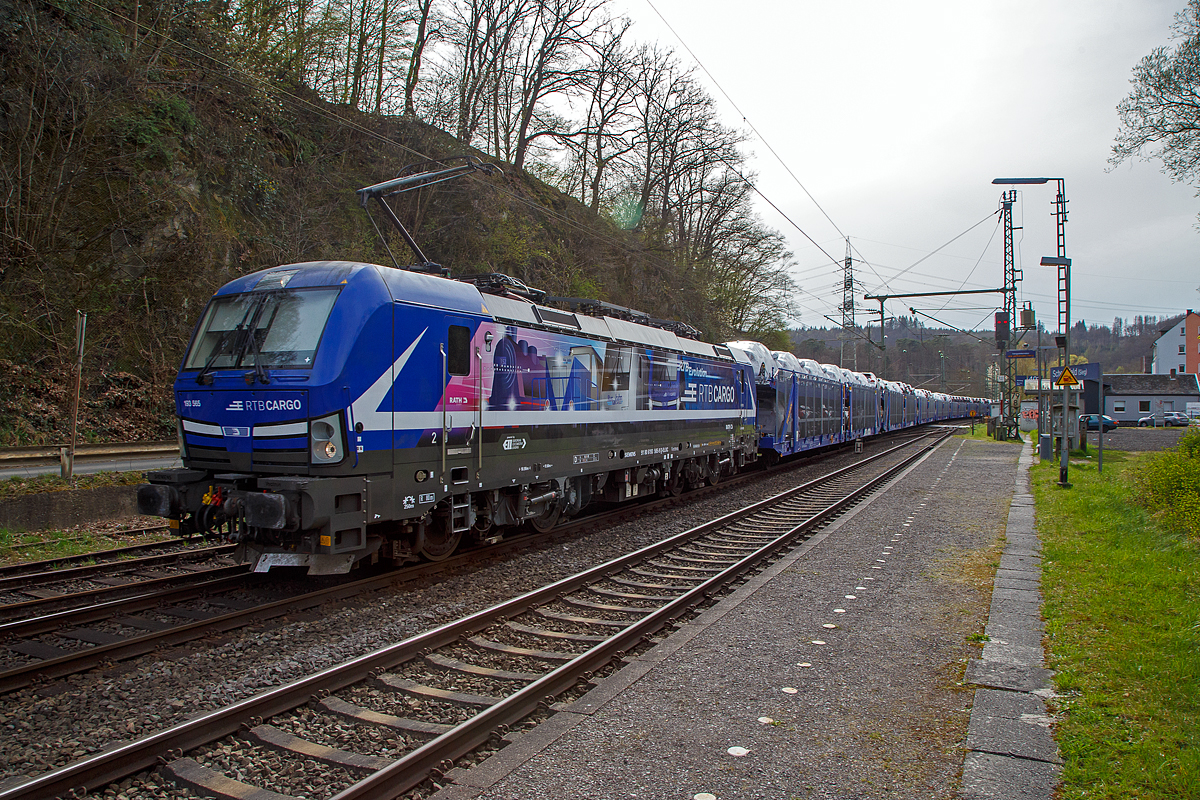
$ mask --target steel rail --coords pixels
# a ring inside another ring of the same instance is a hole
[[[107,554],[119,552],[130,552],[144,549],[147,550],[175,545],[190,540],[174,536],[172,539],[89,552],[34,561],[20,561],[0,566],[0,576],[5,576],[49,569],[58,564],[79,563]],[[120,539],[170,531],[167,525],[136,529],[138,528],[106,532],[92,532],[14,544],[9,549],[16,551],[88,538],[103,538]]]
[[[560,527],[546,533],[512,538],[485,549],[467,551],[439,562],[425,563],[331,587],[327,587],[269,603],[175,626],[161,631],[154,631],[118,642],[96,645],[61,657],[33,662],[0,672],[0,695],[24,688],[40,680],[60,678],[90,669],[111,661],[120,661],[141,656],[167,646],[174,646],[202,639],[210,635],[308,608],[439,574],[450,569],[475,563],[483,555],[494,557],[528,546],[557,540],[571,535],[583,527],[598,524],[598,520],[630,514],[636,509],[623,508],[612,514],[580,520],[574,525]],[[184,590],[195,593],[198,587],[192,586]]]
[[[802,533],[822,523],[920,457],[946,438],[947,434],[782,534],[763,547],[692,588],[645,617],[631,624],[610,638],[457,726],[405,755],[388,766],[333,796],[330,800],[391,800],[420,784],[434,770],[484,744],[501,725],[511,726],[537,709],[539,703],[549,700],[575,685],[581,676],[606,665],[649,637],[683,613],[702,602],[789,544]],[[739,511],[718,520],[700,527],[706,529],[720,527],[732,516],[743,517]],[[755,509],[795,494],[797,490],[790,491],[755,505]],[[606,572],[609,564],[588,572]],[[862,464],[839,470],[841,475]]]
[[[68,610],[59,606],[71,604],[70,608],[83,609],[82,601],[89,600],[94,604],[125,599],[134,596],[131,592],[140,594],[151,589],[159,590],[163,587],[192,578],[194,583],[229,574],[236,570],[249,574],[246,565],[233,565],[218,568],[174,574],[122,584],[105,586],[0,605],[0,625],[17,620]],[[97,599],[112,594],[109,600]]]
[[[0,642],[7,637],[32,637],[71,625],[87,623],[109,618],[118,613],[127,614],[158,607],[165,603],[204,597],[211,592],[237,588],[256,576],[243,565],[224,567],[193,574],[197,581],[189,584],[158,591],[142,592],[129,597],[105,601],[86,606],[55,611],[37,616],[0,622]],[[130,587],[147,588],[154,584],[176,580],[181,576],[169,576],[136,584]],[[46,603],[75,598],[91,592],[52,598],[35,602]],[[0,611],[12,607],[3,606]]]
[[[514,537],[488,547],[463,552],[441,562],[422,564],[254,607],[180,625],[112,643],[95,645],[60,657],[32,662],[0,672],[0,695],[24,688],[40,680],[59,678],[87,670],[111,661],[120,661],[144,655],[161,647],[178,645],[202,639],[211,634],[235,629],[255,622],[384,588],[391,585],[421,579],[449,569],[474,563],[483,555],[489,557],[499,556],[518,548],[541,544],[572,536],[588,528],[612,523],[662,507],[695,500],[760,477],[760,473],[748,472],[680,497],[662,498],[583,518],[543,533]],[[858,462],[849,468],[857,468],[885,454],[929,435],[925,433],[915,437],[906,437],[901,445]],[[795,462],[793,468],[805,462]]]
[[[181,550],[169,553],[126,559],[118,559],[100,564],[67,568],[27,574],[11,575],[0,579],[0,591],[20,591],[21,586],[38,586],[60,581],[84,579],[91,575],[102,575],[112,572],[168,564],[173,561],[198,559],[232,552],[236,545],[219,545],[215,546]],[[94,556],[118,551],[103,551],[89,555]]]
[[[91,790],[158,764],[163,753],[182,753],[238,731],[249,720],[274,716],[368,678],[374,671],[387,669],[481,631],[499,620],[510,618],[710,532],[802,492],[831,481],[917,441],[910,441],[684,532],[437,628],[197,717],[135,741],[119,745],[0,791],[0,800],[29,800]],[[683,596],[692,600],[713,594],[718,585],[715,575],[663,608],[622,630],[609,642],[597,646],[567,663],[576,665],[571,672],[560,667],[521,690],[519,699],[508,698],[465,723],[463,730],[449,732],[404,756],[386,769],[344,790],[335,799],[394,797],[423,780],[428,770],[479,745],[500,725],[521,719],[537,706],[538,702],[573,685],[579,674],[598,668],[661,627],[683,608]],[[810,517],[809,526],[828,517],[949,437],[949,431],[895,467],[855,490],[847,499]],[[803,526],[797,526],[768,545],[772,553],[789,542]],[[754,564],[748,556],[737,563],[743,571]],[[730,567],[718,575],[734,577]],[[449,742],[453,746],[436,753]]]

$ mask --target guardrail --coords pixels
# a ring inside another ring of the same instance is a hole
[[[138,460],[178,456],[179,446],[176,440],[145,442],[98,444],[82,444],[75,446],[75,464],[116,459]],[[64,445],[49,445],[45,446],[18,448],[0,448],[0,468],[61,466],[64,475],[70,459],[69,447]]]

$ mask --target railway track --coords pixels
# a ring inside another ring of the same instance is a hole
[[[152,573],[136,581],[113,577],[114,583],[65,592],[44,585],[64,573],[73,580],[93,580],[123,569],[129,574],[168,563],[179,556],[166,555],[11,577],[9,596],[18,600],[0,608],[0,695],[46,680],[56,679],[224,633],[409,582],[430,579],[440,572],[474,565],[483,557],[500,558],[515,550],[577,536],[586,531],[608,527],[685,499],[668,497],[578,519],[543,533],[530,533],[462,553],[436,564],[420,564],[294,593],[273,588],[272,576],[249,574],[244,567],[223,563],[208,570],[184,565],[165,575]],[[686,495],[686,503],[762,477],[753,471]],[[231,551],[232,545],[191,552],[198,555],[223,556]],[[903,443],[926,436],[909,434],[896,437]]]
[[[199,553],[203,555],[213,550],[202,537],[171,539],[37,561],[15,563],[0,567],[0,594],[16,587],[31,587],[71,579],[83,578],[168,563],[182,555]],[[229,552],[233,548],[225,546],[220,552]],[[146,529],[135,533],[152,532],[156,529]]]
[[[808,537],[849,506],[907,467],[947,436],[949,431],[917,447],[910,441],[798,487],[632,553],[404,641],[42,775],[0,792],[0,800],[60,796],[102,786],[160,763],[170,780],[216,797],[250,796],[257,788],[241,781],[247,772],[276,798],[315,793],[290,781],[289,775],[323,784],[319,795],[342,800],[397,797],[431,779],[438,780],[460,759],[477,750],[501,747],[506,733],[532,716],[551,713],[556,698],[585,689],[597,671],[613,667],[629,652],[648,645],[650,637]],[[256,771],[251,764],[281,765]]]

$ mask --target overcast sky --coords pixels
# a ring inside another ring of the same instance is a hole
[[[614,9],[632,18],[635,38],[672,45],[685,63],[693,63],[684,44],[711,75],[697,74],[717,101],[727,125],[749,129],[742,116],[763,136],[747,143],[761,191],[836,260],[845,257],[844,233],[867,262],[855,269],[869,294],[998,287],[1003,284],[1003,232],[993,217],[900,277],[894,276],[996,211],[1002,187],[991,185],[993,177],[1063,177],[1068,200],[1067,253],[1072,259],[1072,319],[1110,326],[1115,316],[1169,315],[1200,308],[1200,202],[1193,187],[1172,183],[1155,161],[1137,161],[1106,171],[1118,120],[1114,106],[1129,92],[1132,67],[1156,46],[1171,44],[1171,23],[1185,0],[1018,0],[1003,3],[872,0],[613,0]],[[1054,185],[1021,187],[1015,211],[1017,265],[1025,270],[1017,302],[1029,301],[1049,329],[1057,325],[1055,270],[1038,266],[1041,255],[1055,255]],[[764,221],[787,236],[796,255],[802,325],[821,326],[826,314],[840,319],[840,268],[765,202],[758,203]],[[909,305],[959,327],[990,329],[998,295],[889,301],[888,315],[907,314]],[[831,224],[787,172],[792,171],[832,220]],[[878,303],[861,299],[855,302],[878,317]]]

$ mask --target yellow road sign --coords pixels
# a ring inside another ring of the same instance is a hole
[[[1079,385],[1079,381],[1074,376],[1069,367],[1064,367],[1063,371],[1059,378],[1055,382],[1055,386],[1062,387],[1074,387]]]

